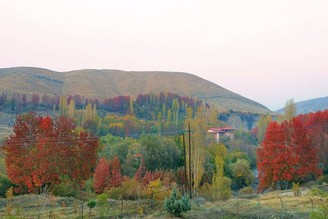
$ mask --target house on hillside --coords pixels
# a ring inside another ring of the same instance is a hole
[[[209,128],[208,133],[210,133],[216,135],[216,142],[219,143],[220,139],[220,137],[226,136],[230,138],[230,139],[234,139],[234,133],[235,129],[229,126],[221,128],[215,127],[213,127]]]

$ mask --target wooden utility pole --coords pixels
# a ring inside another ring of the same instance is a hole
[[[183,139],[182,138],[183,142],[183,146],[184,160],[184,165],[185,163],[184,170],[184,176],[185,182],[184,181],[185,189],[184,187],[185,191],[186,194],[188,189],[187,184],[188,180],[187,173],[187,169],[186,154],[186,150],[185,139],[185,135],[183,130],[183,137],[182,135]]]
[[[190,200],[192,197],[192,180],[191,176],[192,178],[191,169],[191,134],[190,123],[188,120],[188,129],[189,145],[189,190]]]

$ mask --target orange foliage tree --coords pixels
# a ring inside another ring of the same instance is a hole
[[[316,149],[312,145],[308,136],[306,129],[299,118],[295,118],[290,121],[285,121],[280,125],[275,122],[271,122],[268,126],[264,140],[261,147],[257,151],[258,159],[259,181],[260,179],[259,188],[261,190],[270,187],[285,189],[291,185],[291,182],[300,182],[317,175],[321,173],[317,166],[318,162]]]
[[[117,156],[115,156],[112,160],[108,161],[105,157],[101,158],[100,159],[97,165],[93,176],[94,180],[93,186],[96,193],[101,193],[106,189],[108,189],[121,186],[123,179],[123,177],[121,173],[121,167],[120,162]]]
[[[7,138],[2,147],[5,154],[5,159],[8,177],[17,187],[15,192],[40,192],[44,187],[60,183],[60,176],[66,176],[76,183],[81,184],[91,176],[91,171],[95,164],[98,144],[98,138],[87,132],[75,132],[75,126],[72,120],[64,117],[60,117],[55,121],[48,116],[38,116],[34,113],[30,113],[17,117],[16,122],[13,129],[14,133]]]
[[[93,183],[94,191],[97,193],[102,193],[107,186],[109,182],[110,175],[109,168],[109,161],[105,158],[103,157],[102,159],[101,157],[95,169],[95,171],[93,177]]]

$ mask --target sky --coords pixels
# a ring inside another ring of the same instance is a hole
[[[187,72],[215,83],[227,89],[258,102],[273,110],[282,108],[287,100],[292,98],[296,101],[328,96],[328,1],[324,0],[165,0],[6,0],[0,0],[0,68],[23,66],[40,67],[58,71],[67,71],[81,69],[117,69],[129,71],[164,71]]]

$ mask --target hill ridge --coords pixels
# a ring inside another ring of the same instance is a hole
[[[297,115],[302,114],[306,114],[311,112],[322,111],[328,109],[328,96],[324,97],[322,97],[314,98],[297,102],[295,104],[296,109],[296,113]],[[281,108],[281,109],[274,111],[277,113],[282,113],[284,112],[284,108]]]
[[[235,93],[212,82],[190,73],[185,72],[163,71],[127,71],[112,69],[87,69],[67,71],[62,72],[50,70],[45,68],[27,67],[13,67],[11,68],[0,68],[0,84],[5,85],[0,87],[0,92],[4,91],[25,93],[30,94],[34,93],[56,95],[74,95],[78,94],[82,96],[89,97],[106,98],[121,95],[128,95],[134,97],[139,94],[167,92],[176,93],[183,96],[188,96],[203,100],[215,106],[221,111],[227,111],[232,110],[236,111],[260,113],[272,113],[268,108],[252,100]]]

